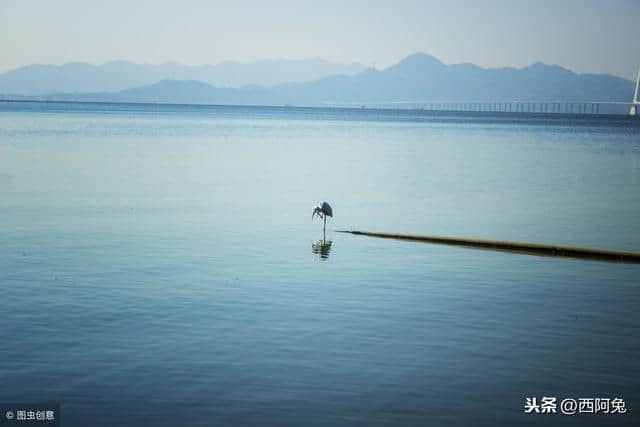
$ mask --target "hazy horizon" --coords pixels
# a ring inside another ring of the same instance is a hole
[[[160,62],[149,62],[139,61],[135,59],[122,58],[118,58],[100,62],[78,61],[68,61],[60,63],[31,63],[22,65],[8,70],[0,71],[1,74],[28,66],[63,66],[73,64],[87,64],[96,67],[117,63],[130,63],[140,65],[145,65],[158,66],[171,64],[191,67],[210,66],[216,66],[232,64],[236,65],[249,65],[266,62],[287,61],[295,62],[312,61],[323,61],[331,64],[348,66],[351,65],[361,65],[364,69],[371,68],[381,71],[394,66],[401,62],[408,57],[422,54],[434,57],[447,66],[467,64],[475,65],[483,69],[490,70],[508,68],[523,69],[538,63],[542,63],[551,66],[559,66],[577,74],[608,74],[630,80],[635,83],[637,74],[627,77],[605,72],[599,73],[583,72],[555,63],[549,63],[539,60],[533,60],[532,62],[519,66],[510,65],[488,66],[487,67],[467,61],[448,63],[433,55],[428,52],[416,51],[402,57],[396,61],[388,65],[375,67],[366,65],[357,61],[349,62],[339,62],[320,57],[294,58],[286,58],[282,57],[272,58],[267,57],[244,61],[226,60],[215,63],[189,64],[175,60],[168,60]]]
[[[179,3],[139,1],[132,5],[120,0],[105,4],[72,0],[53,3],[32,0],[20,1],[7,0],[0,3],[0,38],[3,55],[0,59],[0,73],[31,64],[61,64],[72,62],[99,64],[119,60],[153,64],[172,62],[188,65],[220,64],[226,62],[245,63],[279,58],[293,60],[320,58],[340,64],[357,63],[382,70],[414,52],[426,52],[447,64],[472,63],[485,68],[524,67],[538,61],[558,65],[579,73],[606,73],[634,80],[640,64],[640,48],[633,38],[633,29],[640,14],[640,2],[621,0],[612,3],[570,0],[560,2],[543,1],[535,3],[494,0],[479,5],[456,1],[403,2],[392,6],[385,2],[327,2],[320,6],[310,2],[280,2],[275,6],[247,0],[229,5],[192,0]]]
[[[215,66],[229,64],[235,64],[246,65],[263,62],[276,61],[324,61],[335,64],[344,65],[361,65],[366,68],[368,66],[354,61],[349,63],[345,62],[338,62],[319,57],[310,57],[304,58],[298,58],[270,57],[258,58],[254,60],[239,61],[231,60],[223,60],[219,62],[211,63],[187,63],[176,60],[169,60],[154,62],[149,62],[141,61],[131,58],[116,58],[104,61],[90,62],[92,61],[68,61],[57,63],[51,63],[37,62],[26,64],[0,72],[1,73],[21,68],[25,66],[33,65],[56,66],[61,66],[69,64],[88,64],[94,66],[98,66],[121,62],[134,63],[140,65],[162,65],[173,64],[197,67],[200,66]]]

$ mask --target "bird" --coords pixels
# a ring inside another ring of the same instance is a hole
[[[327,216],[329,217],[333,217],[332,207],[325,201],[320,201],[318,205],[313,208],[312,219],[317,215],[324,220],[323,233],[326,233],[326,220]]]

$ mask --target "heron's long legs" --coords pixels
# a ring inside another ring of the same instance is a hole
[[[324,217],[323,234],[326,240],[326,214]]]

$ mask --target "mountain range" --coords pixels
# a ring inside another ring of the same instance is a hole
[[[11,78],[23,82],[22,86],[8,86],[7,73],[0,75],[0,93],[25,95],[30,99],[93,101],[258,105],[315,105],[349,103],[362,104],[407,101],[576,101],[613,101],[628,102],[632,98],[633,82],[619,77],[605,74],[578,74],[557,65],[549,65],[538,62],[523,68],[484,68],[471,64],[446,65],[432,56],[422,53],[416,53],[385,69],[364,68],[356,64],[343,66],[320,60],[314,72],[305,72],[306,67],[314,68],[312,63],[270,62],[271,71],[263,76],[252,76],[248,68],[244,77],[236,76],[238,82],[259,81],[263,84],[237,85],[233,87],[221,87],[199,78],[175,78],[189,73],[165,75],[149,84],[114,90],[116,79],[122,86],[125,77],[129,79],[129,85],[141,77],[136,70],[130,73],[115,73],[110,81],[108,67],[100,69],[112,86],[88,93],[64,89],[74,83],[78,88],[80,83],[61,78],[58,86],[42,95],[44,86],[34,89],[37,82],[29,79],[29,73],[11,72]],[[161,75],[150,73],[145,77],[152,80]],[[256,67],[253,72],[260,74],[264,68]],[[33,83],[29,91],[25,90],[27,83]],[[23,92],[19,93],[17,87],[22,87]],[[53,78],[42,79],[52,82]]]
[[[285,83],[310,81],[337,74],[352,75],[366,69],[362,64],[338,64],[317,58],[302,60],[270,59],[248,63],[226,62],[216,65],[186,65],[170,62],[159,64],[142,64],[126,61],[114,61],[99,65],[77,62],[60,65],[47,65],[35,64],[22,67],[0,74],[0,93],[27,96],[61,93],[109,92],[118,91],[154,84],[162,80],[194,80],[220,87],[269,86]]]

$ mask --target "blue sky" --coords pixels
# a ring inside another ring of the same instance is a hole
[[[190,0],[172,1],[120,0],[98,1],[70,1],[0,0],[0,72],[31,63],[57,64],[75,61],[99,63],[120,59],[151,63],[174,61],[189,64],[213,64],[230,60],[243,62],[267,58],[286,58],[295,59],[319,57],[338,62],[358,62],[379,68],[393,64],[409,54],[420,51],[432,54],[446,63],[470,62],[486,67],[525,66],[537,60],[561,65],[579,72],[606,72],[634,79],[640,65],[640,47],[637,24],[640,13],[640,0],[616,0],[460,1],[456,0],[438,1],[241,1],[225,2]]]

